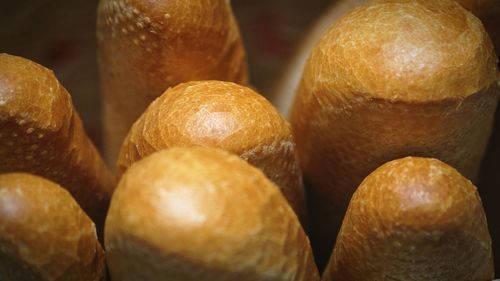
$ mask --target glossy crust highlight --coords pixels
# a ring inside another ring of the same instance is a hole
[[[354,194],[348,209],[331,259],[322,280],[327,281],[379,280],[480,281],[492,280],[494,276],[491,241],[481,200],[474,185],[451,167],[436,159],[409,157],[389,162],[377,169],[366,178]]]
[[[274,281],[309,280],[319,280],[308,239],[293,211],[275,185],[270,182],[261,171],[235,156],[218,149],[199,148],[173,148],[155,153],[133,164],[124,174],[113,197],[106,223],[105,243],[108,254],[108,264],[113,281],[206,280]]]
[[[66,190],[54,183],[39,177],[23,173],[0,174],[0,275],[3,280],[30,281],[102,281],[105,277],[105,266],[104,253],[97,239],[95,225]]]
[[[117,163],[117,173],[119,177],[131,164],[156,151],[176,146],[198,146],[219,148],[235,154],[260,169],[278,186],[303,222],[305,221],[305,196],[295,146],[289,124],[266,99],[251,89],[230,82],[214,81],[197,81],[181,84],[168,90],[155,100],[134,124],[123,144]]]

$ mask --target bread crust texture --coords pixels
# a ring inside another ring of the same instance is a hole
[[[260,280],[319,280],[319,275],[315,266],[309,242],[296,215],[276,186],[259,170],[238,157],[218,149],[197,147],[185,148],[176,147],[156,152],[133,164],[124,174],[113,197],[106,223],[105,243],[108,254],[108,263],[112,278],[117,281],[204,280],[239,280],[243,281]]]
[[[27,172],[46,178],[59,184],[68,190],[89,216],[95,221],[98,228],[102,228],[110,198],[115,186],[115,181],[84,129],[82,122],[72,103],[71,98],[66,90],[59,82],[52,71],[27,59],[0,53],[0,173],[13,172]]]
[[[491,42],[480,21],[454,1],[418,1],[395,0],[391,1],[374,1],[355,8],[335,23],[314,49],[307,63],[292,110],[291,122],[306,183],[310,185],[308,197],[310,207],[313,246],[317,242],[318,254],[325,257],[332,248],[334,239],[351,196],[364,177],[387,161],[407,156],[421,156],[438,158],[454,167],[466,177],[476,181],[480,164],[490,135],[498,99],[497,60]]]
[[[30,281],[103,281],[105,277],[105,257],[104,252],[97,239],[95,225],[66,190],[60,186],[50,181],[34,175],[23,173],[8,173],[0,175],[0,275],[3,280]]]
[[[213,81],[196,81],[181,84],[168,90],[155,100],[134,124],[124,142],[119,155],[116,168],[118,177],[133,163],[156,151],[177,146],[189,147],[194,146],[212,147],[222,149],[238,155],[249,163],[261,169],[281,190],[303,223],[306,217],[305,196],[300,169],[297,158],[297,153],[289,124],[267,100],[251,89],[232,82]]]
[[[322,281],[383,280],[410,280],[469,281],[492,280],[494,276],[493,267],[492,244],[482,203],[476,188],[473,184],[454,169],[439,160],[426,158],[409,157],[395,160],[383,165],[368,176],[356,191],[350,203],[332,256],[323,277]]]
[[[106,156],[109,163],[114,163],[122,143],[131,126],[151,102],[168,88],[183,82],[212,79],[235,82],[245,84],[248,78],[245,52],[237,23],[233,15],[229,0],[167,0],[157,1],[135,0],[101,0],[99,4],[97,26],[98,56],[103,104],[104,129]]]

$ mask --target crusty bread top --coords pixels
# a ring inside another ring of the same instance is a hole
[[[314,263],[308,240],[295,214],[276,186],[264,176],[262,172],[234,155],[224,151],[211,148],[193,147],[189,148],[173,148],[157,152],[133,164],[123,176],[112,199],[106,223],[105,234],[106,249],[108,250],[110,271],[113,277],[125,274],[130,257],[145,262],[148,266],[140,269],[142,273],[133,272],[149,280],[160,277],[160,272],[177,280],[234,280],[257,280],[255,276],[260,276],[265,280],[318,280],[318,275]]]
[[[359,94],[371,97],[391,100],[415,102],[467,97],[491,85],[497,78],[497,59],[490,40],[479,20],[454,1],[446,0],[435,1],[419,0],[387,0],[383,1],[373,1],[356,8],[337,21],[321,40],[313,51],[307,64],[301,86],[305,92],[329,92],[341,98]]]
[[[290,127],[288,123],[267,100],[251,89],[234,83],[213,80],[211,81],[195,81],[181,84],[164,92],[159,98],[154,101],[133,125],[121,147],[117,163],[117,173],[118,179],[131,164],[157,151],[177,146],[182,147],[202,146],[222,149],[235,154],[262,170],[281,190],[303,222],[305,221],[305,196],[295,148]]]
[[[424,231],[436,229],[461,228],[464,222],[470,222],[486,224],[486,219],[482,210],[481,202],[476,187],[456,170],[450,166],[437,159],[414,157],[407,157],[386,163],[369,175],[361,184],[352,199],[356,202],[363,201],[363,211],[374,215],[379,214],[384,221],[376,221],[384,224],[384,227],[405,227],[418,231]],[[473,227],[469,230],[481,241],[487,242],[487,232],[479,233],[474,232],[480,228]]]
[[[97,281],[104,277],[105,264],[103,251],[97,240],[95,225],[66,190],[52,182],[39,177],[23,173],[0,174],[0,276],[9,280],[38,280]]]
[[[228,0],[180,0],[158,1],[136,0],[101,0],[98,9],[97,38],[101,53],[99,57],[102,69],[109,68],[104,72],[105,78],[138,76],[134,81],[122,81],[126,85],[131,85],[133,90],[147,90],[142,93],[149,101],[155,98],[168,87],[187,81],[206,79],[218,79],[246,83],[248,79],[246,57],[238,26]],[[111,64],[106,68],[104,64]]]
[[[80,117],[73,107],[70,95],[58,81],[53,72],[42,66],[27,59],[6,54],[0,54],[0,172],[26,172],[38,175],[56,182],[68,190],[82,207],[92,218],[96,223],[99,232],[115,184],[110,172],[104,164],[98,152],[85,132]]]
[[[196,81],[181,84],[168,90],[151,104],[146,111],[133,126],[122,147],[117,164],[118,175],[122,173],[131,163],[160,149],[175,146],[192,146],[197,145],[214,147],[226,150],[239,155],[255,152],[259,150],[274,149],[278,151],[282,142],[291,142],[291,130],[287,122],[270,103],[263,97],[249,88],[229,82],[215,81]]]
[[[378,168],[365,179],[354,194],[345,217],[332,257],[323,277],[323,281],[336,280],[470,280],[491,280],[493,273],[492,245],[481,200],[475,186],[452,167],[436,159],[411,157],[390,161]]]
[[[102,90],[105,127],[105,146],[107,161],[115,162],[121,145],[131,126],[153,100],[159,96],[168,88],[184,82],[213,79],[248,84],[246,56],[238,26],[231,9],[230,2],[226,0],[153,0],[100,0],[97,15],[97,32],[98,58]]]
[[[53,131],[59,130],[63,125],[70,118],[73,111],[70,97],[54,76],[53,72],[42,66],[31,61],[19,57],[6,54],[0,54],[0,67],[1,71],[0,80],[0,120],[11,119],[16,119],[20,125],[32,123],[36,123],[38,127]]]

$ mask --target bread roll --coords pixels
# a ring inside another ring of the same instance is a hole
[[[293,99],[300,81],[307,59],[317,42],[333,23],[350,10],[359,5],[368,2],[367,0],[339,0],[333,2],[331,5],[317,21],[307,34],[288,65],[278,80],[278,82],[272,92],[271,101],[284,115],[288,115],[291,107]],[[457,2],[461,4],[467,9],[474,13],[477,17],[481,19],[495,46],[497,51],[497,57],[500,53],[500,1],[496,0],[458,0]]]
[[[0,174],[0,280],[31,281],[93,281],[104,280],[105,266],[104,253],[97,239],[95,226],[67,191],[54,183],[39,177],[23,173]]]
[[[157,1],[135,0],[100,0],[99,4],[97,25],[98,57],[102,87],[105,128],[104,134],[107,159],[110,163],[114,163],[123,140],[133,123],[153,100],[169,87],[192,80],[213,79],[246,83],[247,79],[247,68],[244,50],[237,25],[233,16],[229,1],[225,0],[161,0]]]
[[[122,147],[117,164],[117,171],[118,177],[134,162],[156,151],[174,146],[202,146],[219,148],[234,153],[251,164],[261,169],[282,191],[303,222],[305,218],[305,200],[300,169],[296,159],[295,143],[292,139],[291,130],[288,123],[266,99],[250,89],[230,82],[212,81],[197,81],[182,84],[168,90],[150,105],[145,112],[132,127]]]
[[[323,277],[323,281],[382,280],[476,281],[486,281],[494,278],[491,241],[481,200],[474,185],[451,167],[436,159],[408,157],[387,163],[376,170],[365,179],[354,194],[348,208],[333,254]]]
[[[173,148],[155,153],[133,164],[123,176],[113,197],[106,222],[105,237],[109,268],[113,281],[127,281],[131,280],[152,281],[170,280],[185,281],[192,280],[287,281],[296,280],[313,281],[319,279],[308,240],[296,216],[278,189],[258,170],[237,157],[218,149],[199,148]]]
[[[98,227],[102,227],[110,196],[114,187],[114,181],[95,148],[85,133],[80,117],[73,107],[70,96],[51,71],[27,59],[0,53],[0,173],[22,171],[35,174],[51,180],[61,185],[68,190],[87,213],[96,223]]]
[[[454,167],[469,179],[475,180],[491,130],[494,113],[498,102],[497,61],[491,42],[479,20],[453,1],[394,0],[371,2],[354,9],[336,23],[318,43],[307,63],[291,115],[292,126],[306,183],[310,184],[310,218],[313,246],[321,260],[328,256],[350,197],[363,178],[380,165],[390,160],[408,156],[426,156],[438,158]]]

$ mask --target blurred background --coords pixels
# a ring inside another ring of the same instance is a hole
[[[97,0],[27,0],[23,1],[3,1],[0,11],[0,52],[21,56],[32,60],[54,70],[56,75],[72,96],[74,103],[84,122],[88,134],[99,148],[101,147],[99,90],[96,59],[95,25]],[[240,25],[247,52],[252,85],[264,95],[268,96],[299,44],[320,14],[327,9],[332,0],[232,0],[233,8]],[[500,122],[496,122],[495,128],[484,163],[479,187],[488,217],[488,222],[493,239],[496,256],[496,272],[500,272]],[[496,120],[500,120],[498,113]]]

